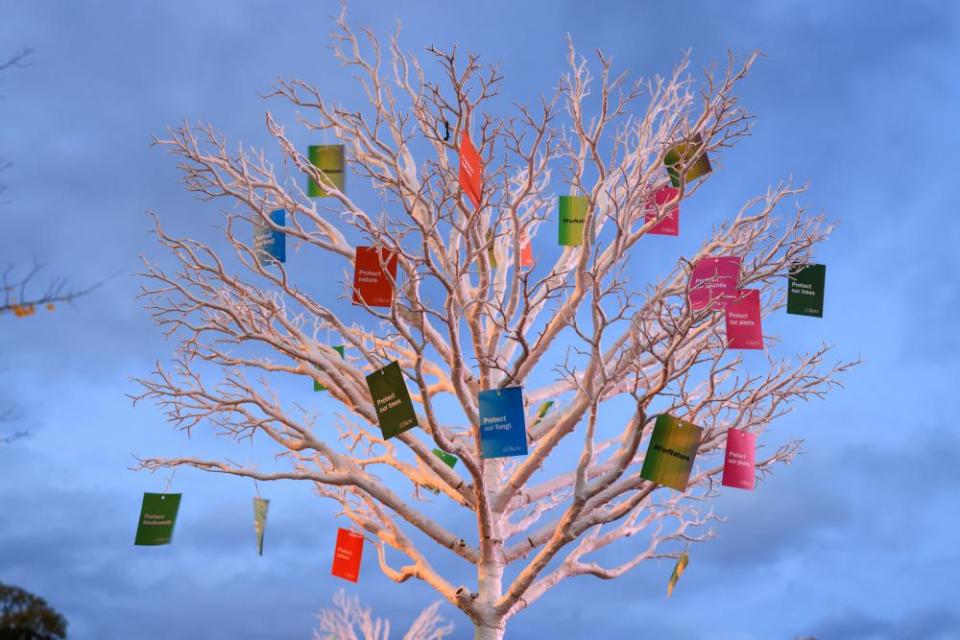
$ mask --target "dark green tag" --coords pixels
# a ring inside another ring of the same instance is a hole
[[[181,497],[181,494],[166,494],[144,493],[141,512],[136,533],[135,545],[164,545],[170,543]]]
[[[822,317],[823,312],[826,266],[821,264],[808,264],[804,265],[795,265],[789,274],[788,285],[787,310],[788,314]]]
[[[398,362],[393,362],[385,367],[366,376],[366,380],[377,415],[380,428],[385,439],[390,438],[418,425],[417,417]]]

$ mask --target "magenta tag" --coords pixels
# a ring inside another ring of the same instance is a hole
[[[677,236],[679,232],[679,203],[675,202],[664,211],[664,205],[677,199],[679,190],[668,185],[655,192],[651,202],[649,202],[645,211],[645,222],[649,223],[657,219],[659,213],[664,213],[664,217],[650,228],[647,233]]]
[[[693,310],[698,311],[709,308],[717,310],[724,310],[729,300],[735,299],[740,275],[741,258],[732,256],[702,258],[695,264],[691,274],[688,290],[689,301]]]
[[[739,290],[734,300],[727,303],[726,312],[726,327],[727,347],[733,349],[763,349],[763,343],[761,323],[759,290]]]
[[[722,482],[723,486],[753,490],[755,482],[755,434],[744,430],[730,428],[727,432],[727,440]]]

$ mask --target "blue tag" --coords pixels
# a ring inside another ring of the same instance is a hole
[[[491,458],[523,455],[527,455],[527,442],[524,411],[521,387],[511,387],[498,390],[481,391],[478,396],[479,404],[480,432],[483,458]]]
[[[283,232],[275,231],[265,225],[258,227],[255,239],[255,246],[260,264],[286,263],[286,250],[285,236]],[[285,226],[285,209],[279,209],[271,212],[270,217],[273,223],[279,226]]]

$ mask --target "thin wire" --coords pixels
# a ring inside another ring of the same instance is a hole
[[[167,480],[167,482],[162,493],[168,493],[173,481],[175,474],[179,467],[174,467],[170,475]]]

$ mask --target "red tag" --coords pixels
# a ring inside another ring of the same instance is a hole
[[[462,134],[459,157],[459,179],[461,187],[476,207],[480,204],[482,189],[482,179],[483,167],[481,157],[473,145],[468,133],[465,129]]]
[[[720,257],[706,257],[699,260],[694,266],[688,287],[689,301],[693,310],[698,311],[709,307],[715,309],[725,309],[728,302],[736,297],[737,287],[739,281],[741,261],[741,257],[722,256]]]
[[[334,558],[331,571],[332,575],[354,582],[358,582],[360,565],[362,556],[364,537],[358,533],[339,527],[337,537]]]
[[[679,193],[678,189],[669,186],[665,186],[655,192],[645,211],[645,221],[649,223],[657,219],[658,214],[662,212],[663,205],[676,200]],[[675,236],[679,235],[679,203],[675,202],[667,210],[663,218],[649,229],[648,233]]]
[[[727,432],[727,440],[722,482],[724,486],[750,490],[754,490],[755,478],[755,434],[740,429],[730,428]]]
[[[391,307],[393,298],[393,285],[396,279],[397,263],[397,255],[388,249],[383,248],[378,252],[375,248],[357,246],[356,251],[354,280],[353,291],[353,304],[360,304],[365,303],[370,306]]]
[[[726,334],[728,347],[738,349],[763,349],[759,290],[739,290],[735,300],[728,302],[726,308]]]
[[[521,236],[520,246],[519,267],[534,267],[534,261],[531,242],[524,232]]]

